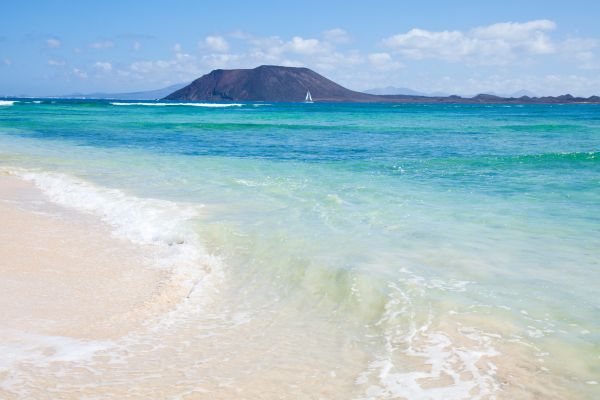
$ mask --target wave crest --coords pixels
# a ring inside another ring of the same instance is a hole
[[[112,102],[109,104],[116,106],[189,106],[198,107],[215,108],[236,107],[240,107],[244,104],[236,103],[172,103],[162,102],[158,103],[134,102]]]

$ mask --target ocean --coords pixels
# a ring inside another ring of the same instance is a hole
[[[600,106],[590,104],[544,105],[175,103],[40,99],[0,101],[0,170],[35,183],[53,203],[102,219],[115,235],[152,249],[147,255],[157,267],[171,271],[190,291],[148,329],[108,343],[59,341],[63,359],[22,350],[3,375],[0,361],[0,387],[26,397],[33,386],[52,383],[54,398],[73,396],[84,386],[93,394],[124,398],[332,398],[379,399],[596,398],[600,397]]]

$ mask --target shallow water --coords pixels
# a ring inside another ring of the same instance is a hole
[[[54,202],[101,218],[117,235],[156,249],[156,266],[172,269],[191,290],[178,306],[143,332],[135,332],[100,349],[93,344],[71,344],[84,355],[52,362],[38,353],[25,354],[2,387],[13,395],[43,398],[44,388],[53,387],[52,398],[102,395],[173,398],[285,398],[597,398],[600,368],[600,301],[597,296],[600,274],[600,108],[595,105],[415,105],[241,104],[225,107],[146,103],[67,101],[42,99],[0,103],[0,168],[34,182]]]

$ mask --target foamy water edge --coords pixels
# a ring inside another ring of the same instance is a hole
[[[154,103],[138,102],[110,102],[111,105],[118,106],[191,106],[196,107],[217,108],[236,107],[240,107],[244,104],[236,103],[176,103],[158,102]]]
[[[118,189],[99,187],[79,178],[61,173],[10,168],[7,172],[35,184],[52,202],[77,211],[92,214],[110,226],[114,235],[155,249],[154,260],[156,266],[162,268],[172,268],[192,292],[198,287],[207,274],[219,268],[220,260],[209,255],[203,247],[197,234],[190,225],[190,221],[199,214],[199,206],[187,205],[164,200],[141,198],[129,195]],[[368,385],[365,391],[365,400],[390,396],[399,397],[440,399],[453,398],[467,398],[473,389],[477,389],[480,395],[470,398],[480,398],[492,395],[498,388],[494,380],[495,367],[490,363],[487,375],[475,365],[482,357],[492,357],[500,354],[493,348],[487,335],[472,330],[467,334],[481,345],[475,349],[461,349],[456,347],[446,333],[430,330],[429,322],[422,326],[411,325],[407,331],[399,332],[393,324],[384,330],[386,344],[385,352],[377,355],[355,382],[359,386]],[[422,359],[433,368],[431,372],[415,371],[401,373],[401,366],[395,364],[394,356],[401,352],[393,344],[399,341],[411,343],[403,355]],[[392,320],[399,311],[411,313],[411,296],[392,285],[396,292],[390,299],[386,311],[379,323],[383,325]],[[111,342],[102,343],[77,344],[76,348],[85,348],[87,351],[74,351],[66,361],[88,361],[93,353],[105,350],[116,344]],[[424,388],[418,384],[420,379],[439,378],[443,373],[453,378],[453,384],[449,387]],[[474,379],[463,379],[460,375],[463,370],[469,372]],[[464,290],[465,283],[448,289],[449,290]],[[41,340],[50,343],[59,343],[63,339]],[[39,349],[33,354],[36,359]]]

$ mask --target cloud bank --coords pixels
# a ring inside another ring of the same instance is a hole
[[[120,82],[130,85],[137,82],[146,86],[161,85],[190,81],[216,68],[249,68],[264,64],[274,64],[288,66],[307,66],[353,89],[392,85],[412,87],[421,91],[472,94],[482,91],[503,91],[526,89],[541,93],[561,93],[566,87],[560,82],[568,82],[574,90],[600,92],[600,82],[591,74],[600,68],[600,62],[597,55],[598,39],[558,34],[557,23],[546,18],[522,22],[501,22],[465,30],[429,30],[419,26],[392,34],[369,43],[361,43],[341,27],[334,27],[314,36],[293,35],[289,37],[255,35],[245,31],[223,32],[197,38],[195,46],[183,41],[170,44],[171,51],[160,58],[144,58],[140,39],[128,37],[102,40],[86,44],[89,51],[103,50],[103,60],[81,64],[70,73],[77,77],[91,81],[112,78],[111,83]],[[133,60],[111,59],[110,55],[126,48],[130,48]],[[58,38],[46,38],[46,48],[57,50],[62,44]],[[55,57],[47,61],[50,66],[63,66],[68,63]]]

